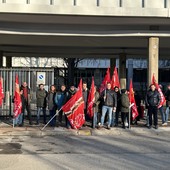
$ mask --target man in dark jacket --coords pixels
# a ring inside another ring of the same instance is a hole
[[[44,88],[44,86],[45,85],[41,84],[39,86],[39,90],[38,88],[36,96],[37,98],[37,120],[36,124],[39,125],[40,115],[41,111],[43,111],[43,120],[45,125],[46,123],[46,111],[47,101],[47,97],[48,93],[47,92]]]
[[[157,118],[158,112],[158,107],[160,103],[161,99],[159,93],[156,89],[155,85],[153,84],[149,86],[151,87],[150,88],[148,92],[147,91],[146,100],[146,106],[148,107],[149,123],[149,129],[153,128],[152,127],[152,113],[154,117],[154,123],[155,129],[158,129],[158,116]]]
[[[127,90],[126,89],[122,89],[121,92],[121,99],[120,97],[121,104],[121,108],[122,118],[123,124],[122,128],[126,129],[127,128],[126,123],[127,122],[129,122],[129,109],[130,103],[129,98],[127,94]]]
[[[165,92],[166,106],[166,110],[164,118],[165,122],[164,120],[163,126],[166,126],[168,123],[169,114],[170,110],[170,84],[166,87],[168,88],[166,92]]]
[[[24,100],[22,104],[24,109],[23,111],[23,115],[22,124],[24,124],[24,114],[26,108],[27,111],[28,118],[29,120],[29,124],[32,125],[32,119],[30,107],[31,96],[30,93],[30,88],[28,87],[26,82],[23,82],[20,88],[20,90],[23,90],[23,94]]]
[[[112,90],[111,89],[111,83],[109,83],[111,82],[107,83],[107,89],[103,91],[102,95],[103,101],[102,111],[101,122],[101,127],[103,126],[106,113],[108,112],[108,118],[109,116],[108,124],[107,128],[110,129],[110,127],[112,119],[112,112],[115,112],[116,111],[117,103],[115,92]]]

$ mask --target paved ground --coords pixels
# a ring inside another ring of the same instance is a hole
[[[134,170],[138,169],[145,170],[154,170],[169,169],[170,161],[170,127],[162,127],[157,130],[153,129],[150,130],[144,127],[134,127],[130,130],[124,130],[120,128],[114,128],[110,130],[105,129],[99,130],[95,129],[85,128],[79,131],[74,130],[70,130],[60,127],[54,129],[47,127],[44,132],[39,129],[42,127],[17,127],[13,129],[10,125],[0,123],[0,169],[11,170],[39,170],[37,169],[46,170],[56,170],[60,169],[77,170],[75,169],[82,170],[90,169],[95,170],[106,169]]]

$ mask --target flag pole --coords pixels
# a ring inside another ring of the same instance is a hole
[[[15,127],[14,124],[15,119],[13,117],[13,129]]]
[[[95,127],[95,114],[96,114],[95,111],[95,107],[93,107],[93,130]],[[96,115],[96,116],[97,116],[98,115]]]
[[[44,125],[44,126],[41,130],[43,131],[48,125],[56,116],[62,109],[62,108],[58,111],[57,111],[55,115],[48,121],[46,125]]]

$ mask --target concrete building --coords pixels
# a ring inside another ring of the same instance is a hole
[[[131,58],[131,63],[129,62],[130,67],[133,59],[147,59],[147,63],[148,83],[150,83],[153,72],[158,80],[158,67],[159,59],[165,59],[169,60],[170,52],[170,33],[169,29],[170,25],[170,0],[86,0],[4,0],[0,0],[0,43],[1,67],[2,65],[2,56],[6,56],[7,60],[6,61],[8,67],[12,66],[12,62],[11,58],[14,56],[55,57],[102,58],[110,58],[112,67],[116,64],[115,59],[119,59],[119,71],[122,87],[126,87],[126,60]],[[129,70],[128,76],[129,78],[133,75]]]

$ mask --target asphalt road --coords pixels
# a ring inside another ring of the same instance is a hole
[[[85,169],[98,170],[116,169],[121,170],[155,170],[170,169],[170,131],[159,130],[157,131],[153,129],[149,130],[121,130],[115,131],[114,129],[110,131],[106,130],[101,131],[96,135],[85,136],[81,135],[75,135],[71,133],[56,133],[53,135],[30,135],[25,133],[18,135],[13,134],[9,135],[4,134],[0,136],[0,170],[4,169],[7,170],[68,170],[87,170]]]

